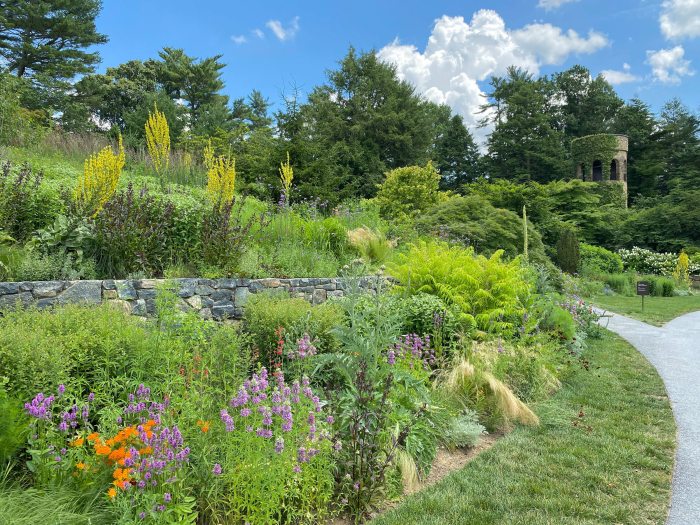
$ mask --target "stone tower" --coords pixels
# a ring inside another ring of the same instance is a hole
[[[629,140],[626,135],[618,134],[597,134],[574,139],[571,144],[572,159],[574,163],[576,176],[579,179],[592,182],[615,182],[622,185],[625,205],[627,201],[627,160]]]

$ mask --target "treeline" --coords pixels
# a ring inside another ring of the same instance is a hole
[[[238,174],[246,190],[261,197],[276,199],[280,190],[277,182],[279,163],[289,153],[295,172],[295,196],[335,204],[349,198],[374,196],[388,169],[432,162],[441,174],[441,188],[469,194],[469,183],[502,179],[517,183],[556,181],[573,177],[570,149],[571,139],[595,133],[625,133],[630,139],[628,174],[630,202],[638,212],[638,226],[647,233],[651,245],[672,237],[697,244],[698,218],[691,210],[700,209],[700,117],[677,100],[670,100],[657,115],[639,98],[625,103],[602,76],[593,77],[588,69],[577,65],[563,72],[537,78],[517,68],[510,68],[504,76],[491,78],[488,98],[482,108],[483,124],[491,130],[482,152],[461,118],[447,107],[429,102],[398,77],[394,68],[379,61],[373,52],[359,53],[352,48],[323,82],[305,97],[292,88],[273,111],[271,101],[255,90],[247,97],[232,100],[224,94],[222,55],[195,59],[182,49],[164,48],[157,57],[143,61],[133,60],[97,74],[92,71],[99,56],[84,49],[107,39],[95,31],[94,18],[99,11],[98,0],[12,2],[0,14],[0,53],[5,71],[0,89],[5,95],[2,107],[10,107],[13,96],[29,120],[59,127],[67,132],[123,133],[127,147],[144,147],[144,122],[155,105],[168,117],[173,145],[197,157],[210,138],[216,151],[235,155]],[[0,120],[0,139],[16,140],[20,135],[6,117]]]

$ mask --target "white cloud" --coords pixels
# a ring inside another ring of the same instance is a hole
[[[266,22],[266,25],[280,41],[286,41],[292,39],[296,35],[299,30],[299,17],[297,16],[292,19],[287,27],[284,27],[282,23],[278,20],[270,20]]]
[[[573,3],[579,0],[539,0],[538,7],[542,8],[546,10],[551,10],[556,9],[567,3]]]
[[[636,82],[642,79],[631,72],[631,66],[624,62],[622,70],[604,70],[599,73],[611,84],[616,85],[627,83]]]
[[[662,4],[662,10],[659,19],[661,30],[666,38],[676,40],[684,38],[692,38],[700,36],[700,0],[665,0]]]
[[[235,43],[239,45],[246,43],[248,41],[246,36],[242,35],[233,35],[232,37],[231,35],[231,40]]]
[[[473,128],[484,115],[479,113],[479,108],[486,100],[478,82],[486,80],[491,76],[504,74],[508,66],[518,66],[536,75],[542,65],[561,64],[570,54],[595,52],[609,43],[601,33],[591,32],[585,38],[570,30],[565,32],[549,24],[532,24],[516,30],[506,28],[504,20],[494,10],[481,10],[474,13],[470,22],[466,22],[463,17],[444,16],[436,21],[426,47],[422,52],[416,46],[400,44],[397,39],[377,52],[380,59],[396,66],[399,77],[413,83],[419,92],[433,102],[447,104],[455,111],[464,116],[466,124]],[[489,133],[487,129],[473,129],[475,134],[480,141]]]
[[[685,51],[683,47],[679,45],[669,49],[663,49],[656,51],[647,51],[647,63],[651,66],[653,78],[657,81],[666,84],[679,84],[683,76],[692,76],[694,73],[690,66],[690,61],[684,58]]]
[[[256,28],[252,30],[252,32],[256,37],[260,39],[264,39],[265,35],[265,34],[261,29],[257,28]]]

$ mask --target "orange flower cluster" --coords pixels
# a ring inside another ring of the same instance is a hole
[[[199,419],[197,422],[197,425],[203,433],[207,433],[209,431],[210,427],[210,422]]]
[[[89,434],[86,439],[92,446],[96,456],[104,458],[107,465],[115,467],[113,474],[113,486],[107,492],[108,498],[114,498],[117,494],[115,487],[124,490],[131,484],[133,479],[131,475],[133,469],[125,468],[125,461],[131,458],[130,448],[137,448],[140,457],[152,454],[153,450],[150,446],[144,446],[139,437],[139,431],[135,425],[125,427],[112,437],[105,440],[96,432]],[[142,425],[143,430],[148,438],[152,437],[153,433],[152,429],[156,424],[155,420],[150,420]],[[71,446],[78,447],[83,446],[85,439],[80,437],[71,442]],[[78,470],[83,470],[87,467],[82,461],[76,464]]]

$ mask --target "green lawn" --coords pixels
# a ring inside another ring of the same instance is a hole
[[[648,362],[628,344],[607,332],[603,339],[592,342],[586,356],[590,363],[589,371],[582,367],[575,372],[556,395],[535,407],[542,420],[540,428],[518,428],[463,469],[455,472],[437,484],[407,499],[395,509],[372,521],[373,525],[433,524],[437,525],[542,524],[664,524],[669,503],[675,437],[675,424],[662,381]]]
[[[641,310],[641,297],[637,296],[633,297],[597,295],[591,302],[604,309],[638,319],[647,323],[660,326],[674,318],[689,312],[700,310],[700,295],[671,297],[644,297],[644,314]]]

